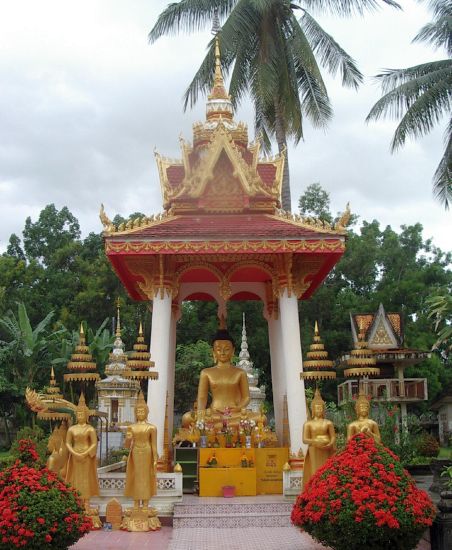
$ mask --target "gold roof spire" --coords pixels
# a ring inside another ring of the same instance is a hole
[[[207,102],[206,109],[207,121],[222,119],[232,120],[233,116],[233,109],[230,97],[226,90],[223,76],[221,66],[220,39],[220,33],[218,32],[215,36],[215,47],[214,51],[215,57],[215,69],[213,86]]]
[[[115,332],[116,337],[121,337],[120,315],[120,298],[118,297],[116,302],[117,310],[117,319],[116,334]]]
[[[319,333],[318,323],[315,320],[313,343],[309,346],[309,350],[306,355],[307,360],[303,361],[303,370],[300,374],[300,379],[311,380],[332,379],[336,378],[333,361],[329,359],[327,350],[326,350]]]

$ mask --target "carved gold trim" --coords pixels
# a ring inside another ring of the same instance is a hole
[[[180,254],[189,253],[193,254],[206,253],[264,253],[287,252],[345,252],[345,242],[341,239],[317,239],[315,240],[282,240],[242,241],[151,241],[143,242],[117,241],[107,240],[105,245],[106,253],[129,253],[133,254],[144,253],[156,254],[161,253],[176,253]]]

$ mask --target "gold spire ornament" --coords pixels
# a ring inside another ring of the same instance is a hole
[[[359,328],[358,340],[355,349],[351,350],[350,356],[346,361],[347,368],[344,371],[344,377],[359,377],[378,376],[380,373],[380,369],[376,365],[376,359],[372,350],[368,349],[368,344],[365,340],[365,333],[362,322],[361,320]]]
[[[328,353],[325,348],[320,336],[317,321],[315,321],[314,335],[313,342],[310,346],[306,356],[307,356],[307,360],[303,362],[303,372],[300,373],[300,378],[306,380],[336,379],[336,373],[333,369],[333,361],[328,358]]]
[[[123,375],[126,378],[141,380],[158,379],[158,372],[149,370],[155,368],[155,363],[151,359],[151,354],[148,350],[148,347],[145,343],[143,330],[141,321],[140,320],[138,335],[136,342],[133,346],[133,350],[129,355],[127,363],[128,369]]]
[[[67,369],[71,372],[64,374],[64,380],[70,382],[77,381],[88,382],[100,380],[99,374],[97,371],[97,366],[93,359],[93,358],[86,343],[85,335],[82,323],[80,325],[79,338],[79,342],[71,356],[71,358],[67,365]]]

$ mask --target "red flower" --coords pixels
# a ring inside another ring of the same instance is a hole
[[[430,525],[435,514],[434,508],[426,493],[417,489],[413,480],[403,469],[398,458],[390,451],[363,434],[358,434],[347,445],[345,451],[330,458],[325,465],[316,472],[302,494],[298,498],[292,512],[292,522],[307,531],[322,543],[339,548],[350,548],[350,540],[361,540],[364,532],[368,537],[367,545],[381,548],[393,545],[401,550],[414,548],[426,526]]]
[[[45,537],[45,541],[49,543],[50,542],[52,541],[52,536],[48,534],[46,534]]]
[[[38,523],[43,524],[45,523],[45,519],[41,517],[38,517],[37,520]]]

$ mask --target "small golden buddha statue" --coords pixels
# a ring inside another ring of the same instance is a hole
[[[135,408],[136,423],[128,426],[125,443],[125,447],[130,449],[126,471],[126,482],[124,495],[133,499],[135,507],[129,513],[129,518],[125,526],[131,531],[146,531],[160,528],[160,523],[154,510],[149,508],[148,504],[151,497],[156,494],[156,473],[158,456],[157,451],[157,431],[155,426],[147,422],[149,411],[142,392],[140,392]]]
[[[355,404],[355,410],[357,415],[357,419],[349,424],[347,428],[347,442],[355,435],[359,433],[363,433],[373,438],[377,443],[381,443],[381,437],[378,425],[375,421],[369,418],[370,408],[370,402],[368,398],[361,390]]]
[[[77,423],[68,429],[66,437],[66,446],[69,453],[67,465],[66,480],[71,486],[80,492],[85,506],[85,511],[92,519],[94,528],[100,528],[101,524],[99,519],[97,510],[90,508],[89,503],[90,498],[94,496],[99,496],[99,487],[97,475],[97,462],[96,458],[97,448],[97,438],[95,429],[88,423],[89,411],[82,392],[76,411],[76,417]]]
[[[223,326],[218,330],[212,341],[215,366],[201,370],[198,388],[197,403],[198,418],[205,420],[209,391],[211,395],[210,410],[207,415],[213,423],[216,430],[221,430],[225,421],[229,427],[238,427],[242,416],[246,413],[247,418],[257,421],[262,418],[260,414],[245,410],[250,401],[250,395],[247,374],[243,369],[233,366],[231,362],[234,352],[234,346],[232,338],[224,327],[224,320],[222,319]],[[261,419],[265,422],[265,416]]]
[[[197,401],[195,401],[193,405],[193,409],[182,416],[182,418],[181,422],[182,428],[188,429],[194,426],[196,422],[197,418]]]
[[[312,418],[304,423],[303,430],[303,442],[309,445],[304,464],[303,483],[303,489],[307,486],[308,482],[315,473],[335,452],[335,448],[336,436],[333,423],[329,420],[325,418],[325,404],[318,389],[316,389],[311,405],[311,412]]]

